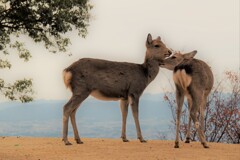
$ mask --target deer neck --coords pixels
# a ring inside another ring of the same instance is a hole
[[[148,78],[148,83],[149,83],[153,80],[154,80],[157,75],[159,71],[159,61],[154,59],[147,59],[146,57],[145,61],[142,66],[143,66],[144,69],[146,74],[147,80]]]

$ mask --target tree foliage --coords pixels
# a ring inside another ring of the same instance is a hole
[[[214,88],[208,99],[206,107],[205,118],[204,123],[205,121],[205,130],[206,140],[210,142],[238,143],[240,143],[240,84],[240,75],[232,71],[227,71],[229,72],[225,72],[225,79],[215,84]],[[180,126],[180,132],[179,130],[181,140],[183,140],[187,134],[188,118],[189,114],[188,113],[188,108],[187,103],[184,103],[181,119]],[[173,120],[172,121],[175,127],[176,119],[176,109],[175,92],[165,92],[165,101],[168,103],[171,110]],[[194,126],[192,124],[191,133],[191,137],[193,141],[198,139]]]
[[[89,16],[89,11],[92,7],[87,0],[2,0],[0,3],[0,69],[11,68],[11,64],[6,58],[10,53],[9,48],[17,51],[19,58],[23,59],[24,61],[28,61],[31,57],[31,53],[25,48],[24,43],[22,43],[19,37],[21,35],[26,35],[30,37],[34,42],[38,43],[42,43],[49,51],[54,53],[61,52],[65,52],[67,49],[67,47],[70,43],[70,39],[63,35],[73,29],[78,30],[79,36],[85,37],[87,33],[87,28],[89,24],[90,14]],[[19,99],[24,102],[25,101],[32,100],[31,96],[23,100],[17,96],[16,91],[20,91],[24,93],[28,93],[28,91],[32,91],[31,89],[32,85],[32,81],[28,79],[17,81],[13,84],[6,84],[0,76],[0,92],[4,94],[8,98],[12,100],[15,99]],[[18,86],[19,82],[25,82],[24,88],[19,90]],[[11,88],[13,89],[6,89]]]

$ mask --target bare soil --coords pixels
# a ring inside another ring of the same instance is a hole
[[[180,148],[177,149],[173,148],[174,144],[174,141],[150,140],[146,143],[141,143],[136,140],[132,140],[128,143],[124,143],[119,139],[107,139],[87,138],[83,138],[84,144],[76,144],[70,137],[70,141],[74,144],[70,146],[65,146],[61,140],[61,138],[44,138],[22,137],[0,137],[0,160],[79,160],[126,160],[124,159],[133,160],[185,160],[189,159],[200,160],[240,160],[240,144],[234,144],[209,143],[210,148],[208,149],[203,148],[199,142],[191,142],[190,144],[180,143]]]

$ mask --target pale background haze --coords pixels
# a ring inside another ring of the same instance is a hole
[[[214,73],[215,79],[220,79],[224,71],[229,70],[239,71],[239,1],[237,0],[173,0],[123,0],[119,1],[113,0],[91,0],[90,2],[94,7],[91,12],[92,18],[86,39],[81,38],[77,36],[77,32],[67,34],[71,39],[72,45],[69,46],[69,51],[74,55],[70,56],[66,54],[55,54],[49,53],[42,45],[33,43],[29,38],[22,36],[33,56],[29,62],[25,63],[18,59],[16,55],[11,55],[10,59],[13,65],[11,70],[1,70],[1,75],[6,80],[12,81],[26,77],[33,78],[35,94],[35,99],[66,99],[70,97],[70,90],[67,91],[62,80],[62,70],[78,59],[85,57],[104,59],[115,61],[121,61],[137,63],[143,63],[146,49],[145,42],[148,33],[152,34],[153,38],[160,36],[167,47],[184,52],[195,50],[199,51],[196,57],[205,61],[211,66]],[[171,72],[164,69],[160,69],[159,75],[147,88],[144,93],[159,93],[171,89],[167,78],[171,79]]]

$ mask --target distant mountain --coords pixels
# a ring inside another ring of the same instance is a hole
[[[68,100],[38,100],[33,102],[25,104],[14,102],[10,102],[0,103],[0,136],[21,136],[60,137],[62,132],[62,114],[63,106]],[[119,102],[111,102],[101,101],[91,98],[87,98],[82,104],[77,112],[76,119],[80,135],[84,137],[119,138],[121,131],[121,114],[119,104]],[[164,134],[168,136],[172,135],[169,128],[171,124],[171,113],[169,107],[163,100],[163,94],[144,94],[140,100],[140,122],[143,134],[143,136],[149,139],[155,139],[159,137],[159,134]],[[136,138],[136,133],[134,121],[132,117],[131,109],[129,106],[129,113],[127,123],[127,136],[130,138]],[[70,126],[69,135],[73,136],[71,124]]]

